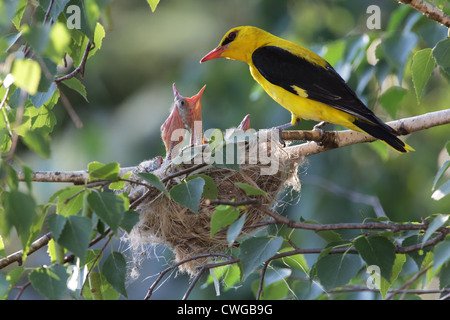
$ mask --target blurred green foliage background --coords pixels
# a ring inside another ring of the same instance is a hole
[[[82,81],[86,86],[89,103],[68,88],[65,92],[85,126],[78,130],[61,104],[54,108],[58,122],[53,136],[51,158],[44,160],[33,154],[24,154],[23,159],[35,170],[82,170],[93,160],[105,163],[116,161],[124,167],[137,165],[140,161],[164,154],[159,128],[168,115],[173,99],[171,83],[175,82],[182,96],[192,96],[206,83],[202,103],[204,127],[226,129],[237,125],[246,114],[250,113],[252,129],[272,127],[290,121],[290,114],[257,88],[245,64],[222,59],[200,64],[199,60],[217,45],[227,30],[238,25],[253,25],[309,48],[328,58],[367,104],[385,121],[393,119],[380,104],[380,94],[393,85],[400,85],[406,89],[403,99],[397,102],[396,119],[449,108],[450,95],[448,77],[442,70],[435,69],[419,103],[416,97],[411,78],[411,52],[407,52],[403,80],[390,75],[382,76],[382,71],[367,63],[367,55],[375,49],[376,41],[390,30],[402,32],[408,27],[417,37],[416,50],[432,46],[447,36],[447,30],[413,10],[392,0],[373,1],[291,0],[182,0],[162,0],[153,14],[146,1],[112,1],[110,13],[102,20],[107,32],[101,50],[87,63],[85,77]],[[372,206],[355,202],[327,190],[315,177],[319,177],[348,191],[371,195],[378,198],[387,216],[393,221],[417,221],[434,213],[450,213],[450,201],[448,197],[438,201],[431,200],[433,178],[443,162],[444,146],[450,137],[448,125],[415,133],[405,139],[416,151],[401,156],[379,144],[361,144],[330,151],[309,157],[299,169],[302,188],[300,193],[288,193],[282,200],[290,203],[280,209],[292,218],[314,220],[324,223],[353,222],[375,216]],[[137,280],[129,284],[128,297],[142,299],[153,278],[148,278],[163,268],[164,259],[146,261]],[[173,277],[154,294],[156,298],[180,298],[189,284],[184,277]],[[326,243],[308,231],[294,231],[297,244],[303,247],[321,247]],[[381,30],[369,30],[366,25],[368,5],[377,4],[381,10]],[[33,190],[44,203],[61,185],[39,183]],[[221,298],[253,298],[250,279],[246,283],[247,289],[225,291]],[[191,297],[210,298],[214,295],[213,285],[204,290],[198,286]],[[303,121],[300,128],[310,129],[315,123]],[[157,249],[156,253],[170,258],[170,251]]]

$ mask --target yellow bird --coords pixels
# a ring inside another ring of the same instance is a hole
[[[399,152],[404,153],[413,149],[396,137],[399,133],[379,119],[357,96],[354,92],[328,62],[313,52],[289,41],[282,39],[256,27],[243,26],[229,30],[218,46],[201,59],[200,63],[213,59],[222,57],[230,59],[244,61],[249,65],[252,76],[276,102],[291,112],[291,123],[283,128],[296,125],[302,118],[317,121],[321,121],[341,125],[355,131],[365,132],[378,139],[383,141]]]

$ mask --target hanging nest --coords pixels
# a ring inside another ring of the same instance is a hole
[[[131,202],[147,193],[144,200],[135,208],[140,214],[140,220],[127,237],[136,267],[149,246],[167,245],[175,254],[175,263],[203,254],[222,252],[229,250],[226,234],[223,230],[210,237],[210,220],[215,208],[207,199],[201,199],[199,206],[198,214],[170,199],[154,188],[149,188],[136,184],[130,184],[128,192]],[[240,160],[239,171],[212,165],[206,165],[188,174],[192,175],[201,173],[207,175],[213,179],[219,191],[218,200],[222,201],[243,200],[245,196],[241,189],[236,186],[236,182],[246,183],[265,191],[266,195],[258,197],[264,205],[273,206],[277,204],[277,198],[281,191],[287,187],[300,190],[300,183],[297,177],[298,159],[292,159],[281,147],[277,140],[275,143],[264,141],[251,141],[246,143],[246,152],[256,146],[259,154],[265,154],[265,159],[259,158],[255,161],[249,161],[249,152]],[[176,164],[172,161],[165,159],[159,168],[155,169],[155,160],[145,161],[138,166],[135,172],[150,172],[162,179],[177,172],[199,165],[197,160],[192,164]],[[255,231],[255,228],[244,228],[248,226],[254,226],[263,221],[267,220],[267,216],[257,208],[251,208],[247,211],[243,230],[236,240],[242,239]],[[211,258],[202,258],[189,261],[180,265],[179,270],[195,276],[197,268],[204,264],[213,262]],[[186,175],[181,175],[166,181],[166,187],[169,191],[174,185],[179,184]],[[142,182],[137,176],[133,175],[131,179]],[[268,164],[267,159],[272,160]],[[203,160],[208,163],[208,159]]]

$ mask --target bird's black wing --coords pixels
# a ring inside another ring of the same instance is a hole
[[[371,110],[367,108],[364,104],[331,65],[324,67],[312,63],[307,60],[279,47],[273,46],[264,46],[254,51],[252,57],[252,61],[254,65],[264,78],[273,84],[279,86],[292,93],[298,94],[293,86],[296,86],[306,91],[309,99],[321,102],[337,109],[355,116],[359,119],[375,125],[381,125],[393,133],[395,131],[377,118]]]

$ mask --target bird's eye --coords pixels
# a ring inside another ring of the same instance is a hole
[[[237,31],[233,31],[229,33],[222,43],[221,46],[223,46],[235,40],[235,39],[237,35]]]

